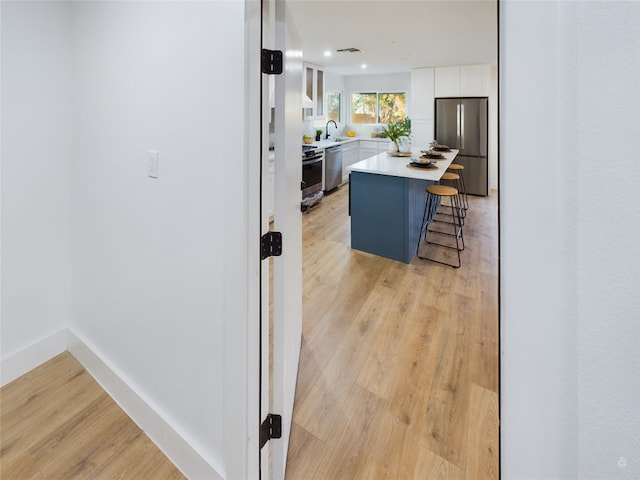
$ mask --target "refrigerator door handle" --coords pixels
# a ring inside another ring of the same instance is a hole
[[[456,135],[457,145],[460,146],[461,136],[461,105],[458,103],[456,106]]]
[[[465,122],[464,115],[465,117],[464,110],[464,104],[461,104],[460,107],[460,127],[459,125],[460,138],[459,142],[461,151],[462,150],[464,150],[464,126]]]

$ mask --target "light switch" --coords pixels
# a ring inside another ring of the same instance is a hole
[[[150,178],[158,178],[158,160],[159,152],[151,150],[148,151],[147,173]]]

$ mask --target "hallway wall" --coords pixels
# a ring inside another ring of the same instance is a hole
[[[20,363],[12,370],[20,374],[69,347],[138,424],[157,433],[153,439],[191,478],[247,477],[248,437],[257,436],[257,426],[248,433],[248,348],[249,263],[253,261],[256,280],[258,255],[249,259],[247,185],[253,174],[248,172],[245,95],[246,44],[244,2],[7,2],[2,2],[2,366]],[[158,179],[147,176],[148,150],[159,151]]]
[[[2,2],[1,7],[1,155],[2,159],[1,202],[2,287],[0,357],[2,361],[2,384],[6,383],[22,373],[23,367],[31,368],[65,349],[66,336],[60,333],[70,320],[72,310],[70,228],[70,172],[72,156],[72,41],[70,6],[67,2]],[[28,352],[30,346],[44,340],[45,346],[37,353]]]
[[[501,282],[501,392],[502,478],[506,479],[640,479],[640,297],[640,189],[640,166],[638,162],[640,113],[640,29],[640,2],[517,2],[500,2],[501,133],[500,142]]]

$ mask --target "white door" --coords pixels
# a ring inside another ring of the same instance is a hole
[[[269,441],[261,450],[261,479],[284,479],[300,350],[302,323],[302,246],[300,202],[301,198],[301,145],[302,129],[301,116],[302,54],[292,20],[288,17],[286,0],[263,0],[263,48],[283,51],[284,74],[274,76],[273,101],[273,114],[270,109],[269,76],[263,74],[262,101],[263,132],[262,153],[263,157],[262,230],[264,235],[269,229],[282,233],[284,253],[280,256],[262,260],[262,322],[261,423],[269,413],[282,415],[282,438]],[[275,158],[273,184],[273,221],[270,225],[267,205],[269,180],[267,163],[269,138],[273,140]],[[273,325],[269,336],[269,305],[273,312]],[[272,265],[272,289],[269,293],[269,279],[270,265]],[[270,134],[269,119],[273,120]],[[272,361],[271,373],[269,366]]]

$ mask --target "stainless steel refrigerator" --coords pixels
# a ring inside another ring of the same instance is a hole
[[[464,166],[463,176],[468,194],[487,196],[488,189],[488,98],[436,98],[435,103],[435,138],[437,142],[459,150],[454,162]]]

